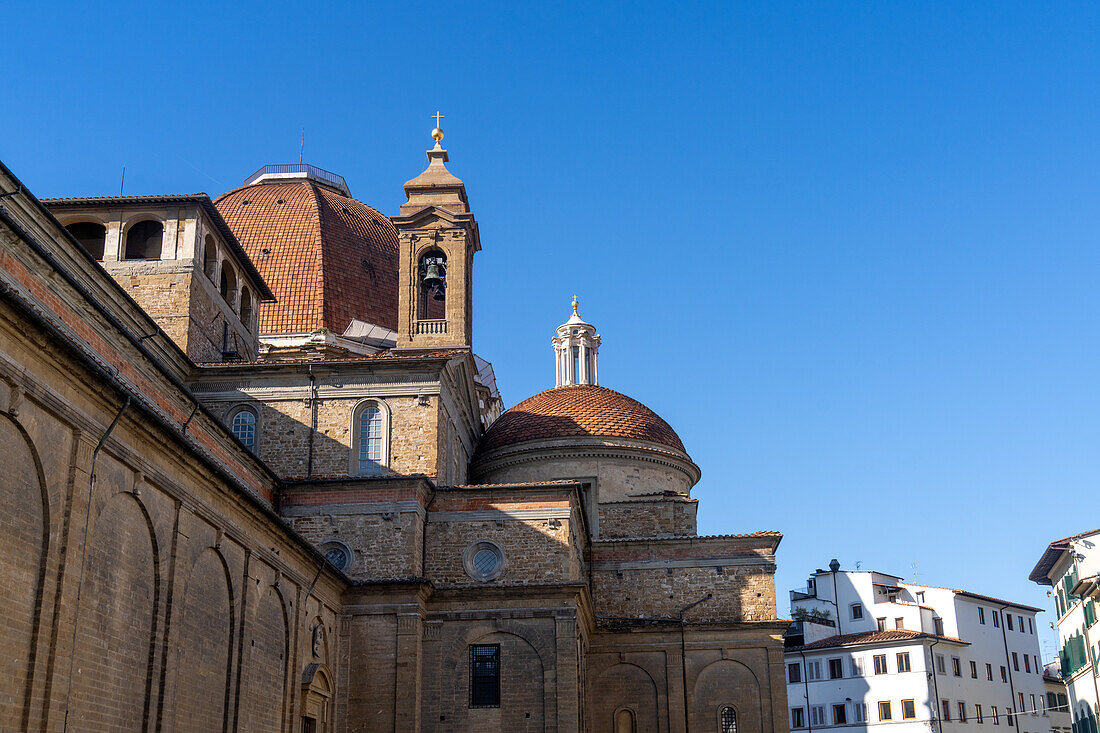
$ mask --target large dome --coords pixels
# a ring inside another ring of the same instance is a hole
[[[309,333],[325,328],[341,335],[353,318],[396,330],[398,305],[398,234],[387,216],[310,178],[250,184],[222,195],[214,203],[278,300],[260,306],[260,333]]]
[[[554,388],[535,395],[506,411],[489,429],[479,443],[478,454],[483,455],[491,451],[523,442],[558,438],[587,436],[625,438],[660,444],[686,454],[683,444],[674,430],[658,415],[640,402],[615,391],[595,385],[574,385]]]

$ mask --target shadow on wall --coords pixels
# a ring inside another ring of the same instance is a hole
[[[800,716],[802,728],[816,728],[828,726],[860,724],[878,715],[874,707],[878,701],[869,699],[869,686],[864,676],[872,673],[874,661],[863,654],[839,650],[834,654],[803,659],[799,657],[793,662],[789,659],[785,672],[787,680],[791,680],[791,663],[798,664],[798,682],[788,687],[788,711],[776,711],[776,715],[786,715],[793,730],[795,721],[791,716]],[[901,710],[892,710],[897,722],[901,722]]]

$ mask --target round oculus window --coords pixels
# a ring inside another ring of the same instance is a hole
[[[322,544],[320,548],[328,560],[340,570],[347,570],[351,563],[353,555],[350,547],[344,542],[335,540],[331,540]]]
[[[468,575],[476,580],[483,581],[493,580],[500,576],[503,571],[505,563],[502,549],[494,542],[487,540],[481,540],[470,545],[463,554],[463,564]]]

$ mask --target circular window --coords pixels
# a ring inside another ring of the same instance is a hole
[[[463,554],[463,564],[468,575],[476,580],[483,581],[493,580],[500,576],[504,569],[505,561],[502,549],[494,542],[487,540],[480,540],[468,546]]]
[[[353,557],[353,552],[347,544],[339,540],[330,540],[321,544],[319,549],[332,564],[342,571],[346,571],[351,565]]]

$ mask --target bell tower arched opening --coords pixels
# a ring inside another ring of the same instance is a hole
[[[424,253],[420,258],[418,266],[418,289],[417,316],[418,320],[432,320],[445,319],[447,315],[446,304],[447,296],[446,292],[447,284],[447,257],[440,249],[433,249]]]

